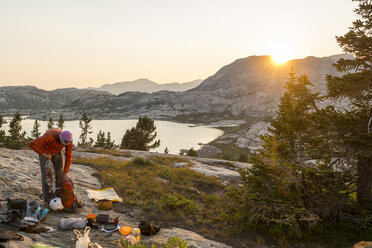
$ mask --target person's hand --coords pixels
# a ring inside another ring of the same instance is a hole
[[[42,154],[43,156],[50,160],[51,160],[51,154],[50,154],[46,152]]]

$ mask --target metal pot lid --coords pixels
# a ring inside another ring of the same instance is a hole
[[[117,224],[113,222],[109,222],[109,223],[103,225],[103,228],[109,231],[117,229],[118,225]]]

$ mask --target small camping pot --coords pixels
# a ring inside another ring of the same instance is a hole
[[[101,223],[105,224],[109,222],[109,215],[105,214],[98,214],[96,217],[96,221],[97,223]]]
[[[108,210],[112,209],[112,201],[108,200],[99,200],[98,203],[98,208],[104,210]]]

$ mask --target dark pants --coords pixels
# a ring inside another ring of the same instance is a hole
[[[58,186],[63,180],[63,157],[62,152],[58,152],[60,153],[52,154],[51,157],[51,162],[45,157],[41,155],[39,155],[40,167],[41,168],[42,184],[43,199],[45,203],[47,203],[55,197],[55,191]]]

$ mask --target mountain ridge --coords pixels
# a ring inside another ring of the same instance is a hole
[[[150,93],[165,90],[177,92],[180,91],[185,91],[193,88],[199,85],[203,81],[200,79],[194,80],[190,82],[182,83],[175,82],[171,83],[159,84],[155,82],[145,78],[141,78],[136,80],[132,81],[117,82],[112,84],[105,84],[101,86],[96,88],[92,87],[86,89],[90,89],[109,92],[115,95],[118,95],[125,92],[132,91],[136,91]]]
[[[284,89],[284,83],[293,67],[297,75],[307,74],[310,80],[314,84],[313,89],[324,94],[326,89],[325,74],[340,75],[332,65],[335,59],[346,55],[332,55],[334,56],[318,58],[311,56],[301,59],[292,60],[282,65],[275,65],[269,56],[252,56],[238,59],[220,69],[214,74],[206,79],[196,87],[183,92],[159,91],[154,93],[134,92],[127,92],[116,95],[103,91],[69,88],[50,91],[39,90],[35,87],[23,87],[19,86],[7,87],[0,87],[0,109],[21,109],[26,110],[31,108],[38,111],[60,109],[70,112],[72,110],[78,113],[84,110],[94,118],[136,118],[141,115],[146,115],[153,118],[160,119],[197,122],[203,119],[209,122],[232,118],[237,118],[253,116],[273,116],[280,98]]]

